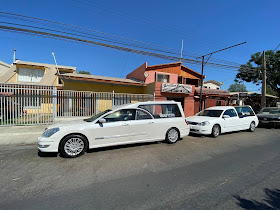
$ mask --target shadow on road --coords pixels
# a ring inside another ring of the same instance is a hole
[[[48,152],[42,152],[38,151],[38,156],[41,157],[57,157],[58,155],[58,153]]]
[[[266,197],[262,200],[264,201],[249,200],[241,197],[237,195],[232,196],[237,199],[237,206],[238,204],[241,208],[251,210],[273,210],[280,209],[280,191],[279,189],[275,189],[271,190],[266,188],[264,191],[266,195]]]

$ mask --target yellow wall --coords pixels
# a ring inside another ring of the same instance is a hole
[[[16,83],[17,81],[17,73],[13,75],[7,82],[8,83]]]
[[[83,81],[74,82],[70,81],[65,81],[64,79],[64,85],[63,89],[66,90],[74,90],[83,91],[102,92],[109,92],[122,93],[141,94],[146,94],[146,86],[119,85],[109,83],[107,84],[101,84],[91,83]]]
[[[35,114],[39,112],[40,114],[47,113],[53,113],[53,106],[52,102],[48,103],[41,103],[41,106],[39,108],[35,107],[33,108],[23,109],[25,113],[26,112],[28,114]]]

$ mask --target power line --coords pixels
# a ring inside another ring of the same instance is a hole
[[[73,28],[82,30],[86,30],[92,32],[110,36],[136,42],[143,44],[145,44],[161,48],[171,50],[171,51],[156,50],[159,51],[176,55],[180,55],[179,54],[178,50],[157,45],[140,41],[123,37],[118,36],[98,31],[80,27],[55,21],[52,21],[44,19],[27,16],[10,13],[5,12],[0,12],[0,16],[1,14],[13,16],[12,18],[15,18],[23,21],[34,22],[35,22],[39,24],[41,23],[37,21],[41,21],[53,24],[59,24],[59,25],[64,27],[65,25],[67,28],[67,32],[68,30],[69,32],[69,28]],[[112,43],[124,44],[128,46],[140,47],[140,46],[136,45],[127,44],[123,42],[118,42],[107,37],[106,38],[101,36],[89,34],[90,33],[81,32],[76,30],[70,29],[72,31],[73,31],[85,34],[92,36],[99,37],[103,39],[108,39],[112,41]],[[232,62],[219,59],[212,59],[218,62],[223,62],[223,63],[238,67],[240,64]],[[193,57],[198,56],[197,54],[186,52],[184,50],[184,54],[188,53],[188,56]],[[156,49],[154,49],[143,47],[141,45],[141,48],[145,49],[154,50]],[[47,30],[52,30],[50,29],[44,29]],[[78,36],[84,36],[82,35],[78,34],[80,35]],[[29,27],[31,26],[26,26]],[[109,40],[104,40],[107,41]]]
[[[278,45],[274,50],[274,53],[280,45],[280,42]]]
[[[131,52],[145,55],[149,55],[155,57],[161,58],[163,59],[176,61],[178,62],[181,58],[179,57],[161,54],[153,52],[149,52],[147,51],[119,46],[106,43],[99,42],[85,39],[57,34],[41,31],[15,27],[0,25],[0,29],[25,33],[32,35],[42,36],[50,38],[51,37],[58,38],[56,39],[69,40],[74,41],[80,43],[84,43],[102,46],[120,50],[123,51]],[[209,62],[208,65],[212,66],[213,67],[225,69],[235,69],[238,67],[228,65]],[[201,62],[192,59],[186,58],[182,58],[182,62],[183,61],[187,63],[200,64]],[[254,69],[249,69],[252,70]]]

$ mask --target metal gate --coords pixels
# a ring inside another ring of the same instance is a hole
[[[130,94],[120,93],[79,91],[63,90],[59,90],[54,86],[25,85],[15,84],[0,84],[0,126],[20,125],[50,124],[54,123],[56,118],[77,117],[84,117],[91,116],[107,109],[109,109],[115,106],[142,101],[153,101],[155,96],[147,94]]]
[[[56,88],[52,86],[25,85],[15,84],[0,84],[0,125],[21,125],[44,124],[50,124],[54,122],[55,114],[56,112],[54,104],[55,104],[54,96],[56,91]]]

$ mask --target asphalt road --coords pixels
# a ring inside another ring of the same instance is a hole
[[[38,157],[36,145],[1,145],[0,154],[0,209],[121,209],[270,209],[280,209],[280,129],[272,129],[258,128],[254,133],[240,132],[222,135],[217,138],[194,136],[189,136],[173,145],[162,143],[145,144],[92,150],[81,157],[74,159],[64,159],[54,154],[44,157]]]

